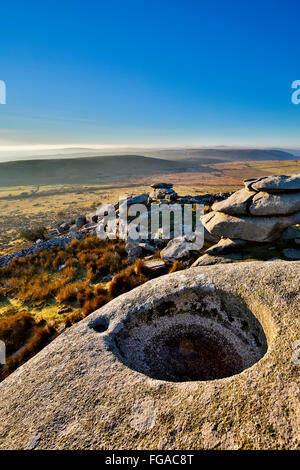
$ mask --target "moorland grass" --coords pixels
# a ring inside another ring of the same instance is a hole
[[[0,339],[7,344],[7,364],[0,369],[0,380],[4,378],[16,368],[39,351],[46,344],[53,339],[63,327],[68,327],[79,321],[114,298],[140,285],[158,275],[147,268],[142,260],[138,259],[133,263],[129,265],[124,241],[107,241],[101,240],[94,236],[89,236],[82,241],[74,240],[63,249],[58,247],[45,251],[39,251],[25,258],[16,258],[8,265],[0,270]],[[170,272],[184,268],[180,263],[174,263]]]

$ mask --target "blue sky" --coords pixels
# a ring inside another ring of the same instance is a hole
[[[299,1],[280,0],[243,2],[226,0],[210,2],[185,0],[117,1],[17,1],[1,3],[0,56],[0,79],[7,83],[7,105],[0,105],[0,146],[65,145],[151,145],[155,146],[204,145],[300,146],[300,107],[291,103],[291,83],[300,78],[299,38],[300,10]]]

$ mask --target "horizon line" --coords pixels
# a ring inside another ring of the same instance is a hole
[[[300,145],[293,145],[289,146],[285,145],[249,145],[240,145],[236,144],[230,145],[218,145],[214,144],[208,145],[155,145],[117,144],[27,144],[25,145],[0,145],[0,152],[21,151],[33,151],[56,150],[97,150],[144,149],[198,149],[272,149],[293,149],[300,150]]]

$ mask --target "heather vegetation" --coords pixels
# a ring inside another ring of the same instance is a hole
[[[63,329],[72,325],[102,306],[115,297],[132,289],[157,275],[147,268],[141,259],[136,259],[133,263],[129,264],[124,242],[116,240],[110,241],[101,240],[94,236],[90,236],[81,241],[75,239],[65,248],[58,247],[49,250],[39,251],[34,255],[23,258],[16,258],[0,271],[0,340],[4,341],[7,346],[7,363],[0,371],[0,379],[4,378],[17,367],[37,352]],[[184,268],[177,261],[171,269],[172,271]]]
[[[20,238],[30,242],[34,242],[40,239],[40,240],[44,240],[45,238],[45,234],[47,230],[46,227],[42,226],[36,226],[36,227],[24,229],[20,231],[20,235],[19,233]]]

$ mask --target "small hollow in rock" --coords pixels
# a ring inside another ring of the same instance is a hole
[[[91,328],[96,331],[96,332],[101,333],[105,332],[108,328],[109,324],[108,320],[104,317],[100,317],[96,319],[89,324],[90,328]]]
[[[224,378],[237,374],[250,367],[262,358],[267,350],[267,341],[262,326],[246,305],[234,297],[209,295],[198,298],[194,292],[167,302],[163,302],[158,306],[142,313],[131,317],[125,322],[123,327],[114,336],[115,350],[121,361],[131,368],[152,378],[175,382],[192,381],[204,381]]]

